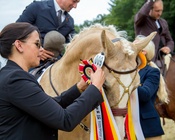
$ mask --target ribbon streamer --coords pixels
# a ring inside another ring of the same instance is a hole
[[[104,101],[103,103],[94,110],[91,113],[91,127],[90,140],[121,140],[121,139],[118,128],[113,115],[110,108],[108,101],[103,89],[101,91]],[[83,60],[82,63],[84,64],[80,64],[79,67],[79,71],[83,79],[89,84],[91,83],[90,79],[90,75],[89,70],[91,70],[95,71],[96,70],[96,66],[93,63],[92,59],[88,60]]]

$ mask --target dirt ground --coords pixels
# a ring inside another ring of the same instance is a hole
[[[163,125],[163,122],[161,118],[161,122],[164,130],[165,135],[163,135],[162,140],[175,140],[175,122],[174,121],[169,119],[165,119],[165,125]]]

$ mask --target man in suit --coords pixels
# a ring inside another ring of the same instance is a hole
[[[135,32],[136,35],[142,35],[146,36],[150,34],[151,32],[156,31],[158,32],[153,41],[155,45],[155,55],[152,60],[154,62],[156,62],[158,58],[158,54],[160,50],[163,54],[167,54],[174,50],[174,42],[171,36],[169,29],[168,24],[165,19],[161,18],[161,17],[163,10],[163,1],[161,0],[146,0],[142,7],[141,8],[135,16],[134,22]],[[159,67],[161,67],[160,65]]]
[[[76,8],[78,3],[81,0],[54,0],[36,1],[35,0],[30,4],[29,4],[17,20],[16,22],[27,22],[38,27],[39,30],[41,35],[41,41],[43,45],[45,35],[49,32],[54,30],[57,31],[62,34],[65,38],[67,44],[70,40],[70,38],[74,33],[75,35],[74,24],[74,20],[68,12],[73,8]],[[44,50],[41,51],[43,51],[41,59],[44,60],[49,59],[47,58],[52,58],[54,54],[52,52]],[[59,20],[58,18],[59,12],[57,12],[61,10],[61,22],[59,25]]]

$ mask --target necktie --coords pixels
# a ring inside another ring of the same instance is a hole
[[[62,10],[59,10],[58,13],[58,24],[61,25],[62,21]]]
[[[156,25],[159,33],[161,33],[162,29],[162,28],[158,20],[154,21],[156,22]]]
[[[160,25],[157,19],[156,22],[155,20],[158,30],[160,27]]]

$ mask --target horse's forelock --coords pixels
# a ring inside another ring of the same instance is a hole
[[[128,53],[126,54],[130,55],[134,54],[134,51],[133,51],[131,46],[129,42],[125,39],[122,39],[121,41],[124,48],[124,53]]]
[[[124,54],[128,54],[130,56],[134,54],[134,51],[132,49],[130,42],[129,42],[124,38],[120,38],[120,43],[116,42],[114,42],[114,44],[117,48],[122,48],[121,50],[122,50]],[[119,47],[118,45],[119,45],[121,46]],[[116,45],[117,45],[117,46],[116,46]]]

